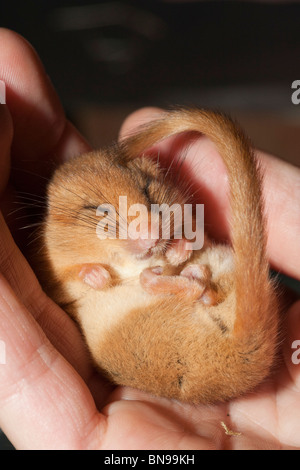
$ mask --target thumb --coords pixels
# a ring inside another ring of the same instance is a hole
[[[158,119],[162,115],[164,111],[160,108],[152,107],[146,107],[137,110],[130,114],[124,121],[119,132],[119,139],[121,140],[127,137],[141,125],[145,124],[153,120]]]

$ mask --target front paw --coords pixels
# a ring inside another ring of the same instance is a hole
[[[168,276],[170,275],[163,275],[163,269],[159,266],[154,268],[147,268],[143,270],[140,276],[140,281],[144,290],[150,294],[157,295],[168,295],[187,296],[191,299],[200,299],[206,287],[196,281],[180,275]]]
[[[212,306],[217,304],[217,295],[211,286],[210,280],[211,274],[208,267],[200,265],[190,265],[182,270],[181,275],[168,276],[163,274],[163,268],[159,267],[144,269],[140,276],[140,281],[143,288],[146,291],[150,294],[159,295],[176,295],[182,297],[186,297],[192,300],[197,300],[207,306]]]
[[[94,289],[98,290],[102,290],[103,288],[108,287],[111,281],[111,277],[110,274],[106,268],[99,264],[86,264],[81,267],[78,275],[80,280],[81,280],[86,284]]]
[[[201,285],[206,286],[200,300],[203,303],[208,306],[215,306],[218,302],[218,298],[216,290],[213,287],[212,278],[212,274],[211,270],[209,266],[204,264],[190,264],[181,271],[180,275],[186,277],[191,280],[197,280]]]

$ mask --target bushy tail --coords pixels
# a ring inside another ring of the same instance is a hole
[[[122,146],[127,159],[131,159],[141,154],[156,143],[172,135],[189,131],[195,131],[205,135],[213,141],[226,166],[229,179],[231,210],[231,238],[235,259],[235,282],[237,305],[234,333],[237,338],[243,339],[244,335],[260,326],[264,331],[272,321],[270,313],[274,307],[274,298],[273,289],[269,279],[269,266],[266,254],[266,238],[261,186],[261,177],[257,162],[248,140],[240,128],[229,118],[223,114],[197,109],[178,109],[166,113],[160,118],[140,128],[136,134],[123,141]]]

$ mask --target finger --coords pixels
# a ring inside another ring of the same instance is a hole
[[[161,117],[163,111],[161,108],[153,107],[149,107],[145,108],[142,108],[135,111],[128,116],[123,122],[119,132],[119,139],[127,138],[126,137],[139,126]]]
[[[300,169],[279,159],[267,154],[259,153],[259,157],[264,174],[264,191],[265,207],[267,216],[268,240],[268,253],[273,266],[277,270],[300,280],[300,246],[299,242],[300,232]]]
[[[268,228],[268,251],[271,263],[274,268],[300,280],[300,246],[299,242],[300,230],[300,169],[293,166],[274,157],[261,152],[256,152],[265,176],[263,187]],[[205,204],[205,216],[206,224],[211,235],[222,240],[228,238],[230,209],[229,205],[227,175],[224,167],[212,143],[207,139],[202,137],[189,146],[185,156],[184,172],[191,176],[193,182],[199,190],[199,200]],[[159,116],[159,110],[155,108],[146,108],[134,113],[125,120],[120,132],[120,138],[124,138],[136,129],[138,125],[151,121]],[[169,160],[173,158],[174,144],[174,137],[157,146],[156,149],[168,155]]]
[[[41,155],[46,153],[49,147],[58,141],[64,129],[65,123],[64,112],[56,94],[45,73],[36,53],[29,43],[16,33],[5,29],[0,29],[1,52],[0,50],[1,78],[6,84],[6,100],[14,120],[15,134],[13,145],[15,155],[19,152],[23,157],[34,158],[35,154]]]
[[[69,362],[80,375],[88,385],[98,406],[102,404],[110,390],[99,374],[95,371],[81,333],[78,327],[66,313],[45,294],[27,261],[15,243],[0,212],[0,271],[9,283],[18,298],[31,314],[35,320],[43,330],[47,337],[60,354]]]
[[[50,300],[42,290],[31,268],[22,254],[16,245],[1,214],[0,215],[0,272],[7,280],[17,296],[26,308],[30,310],[35,319],[43,329],[50,340],[55,346],[73,365],[84,376],[86,361],[85,349],[82,343],[81,337],[79,332],[72,321],[55,303]]]
[[[105,423],[105,418],[98,414],[93,400],[85,384],[81,378],[60,354],[55,350],[28,311],[18,299],[5,279],[0,275],[0,338],[5,347],[5,359],[0,366],[0,425],[17,449],[83,449],[98,444],[99,435]]]
[[[14,125],[14,135],[12,147],[12,153],[15,165],[22,168],[30,168],[35,172],[42,169],[46,160],[51,158],[55,162],[60,161],[89,148],[87,144],[77,131],[67,122],[63,110],[56,93],[36,53],[27,41],[17,34],[9,30],[0,28],[0,41],[1,45],[0,54],[0,79],[6,83],[6,100],[12,116]],[[38,169],[38,162],[41,162]],[[24,181],[24,173],[22,177]]]

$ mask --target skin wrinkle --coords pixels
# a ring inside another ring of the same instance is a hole
[[[87,382],[93,378],[94,370],[91,365],[88,371],[84,370],[81,365],[82,348],[74,346],[72,338],[67,336],[65,332],[73,328],[74,332],[78,333],[78,329],[73,320],[66,316],[62,310],[59,316],[49,314],[49,302],[51,302],[51,306],[53,309],[57,308],[56,304],[50,300],[42,290],[41,290],[38,297],[42,300],[41,304],[36,296],[32,306],[32,311],[36,320],[43,330],[47,332],[47,336],[52,343],[58,345],[58,348],[64,357],[66,357],[71,364],[84,379]],[[28,307],[30,311],[30,303]],[[86,353],[85,347],[84,352]]]
[[[278,443],[280,438],[282,444],[285,445],[288,444],[284,442],[284,436],[281,435],[280,430],[280,421],[282,421],[281,417],[287,415],[286,411],[289,411],[290,405],[289,403],[283,404],[281,402],[281,398],[280,393],[275,393],[275,398],[276,406],[273,407],[276,409],[276,419],[277,417],[276,424],[276,429],[278,437]],[[274,440],[275,438],[275,430],[274,432]],[[289,440],[291,440],[290,436],[288,436]]]
[[[6,275],[12,286],[20,296],[25,305],[45,331],[47,331],[49,338],[58,348],[62,353],[68,357],[70,361],[86,379],[93,375],[93,370],[91,367],[88,374],[82,371],[81,362],[79,359],[82,355],[82,348],[79,347],[70,354],[71,348],[73,342],[69,336],[65,335],[66,328],[70,331],[70,327],[76,331],[76,335],[81,336],[72,320],[61,311],[59,315],[49,315],[49,306],[55,312],[58,307],[45,295],[34,277],[34,282],[27,283],[26,279],[33,275],[28,265],[22,266],[25,262],[23,258],[18,261],[21,255],[17,247],[13,244],[3,218],[1,220],[1,229],[5,236],[4,241],[2,237],[1,249],[3,253],[4,258],[9,260],[9,266],[3,270],[3,274]]]
[[[11,349],[14,355],[21,359],[21,364],[16,364],[15,362],[13,373],[8,382],[6,376],[5,383],[5,387],[8,388],[7,393],[8,400],[11,394],[11,389],[14,390],[13,396],[17,394],[20,395],[22,392],[24,381],[29,380],[24,377],[24,375],[26,372],[26,365],[29,364],[25,361],[23,356],[24,350],[23,344],[26,338],[26,347],[28,350],[28,343],[29,337],[24,333],[28,332],[28,325],[27,328],[22,323],[19,319],[17,326],[15,323],[14,326],[16,330],[17,328],[18,334],[17,341],[18,339],[19,348],[14,347],[16,346],[15,341],[13,343],[11,338],[6,339],[8,351]],[[13,306],[9,300],[2,295],[1,296],[2,301],[5,300],[7,306],[9,306],[10,312],[12,315],[12,319],[15,312]],[[2,318],[5,311],[1,305]],[[5,399],[2,392],[1,396],[1,400]],[[12,352],[10,355],[11,359],[13,357]],[[18,380],[15,377],[20,376]],[[12,322],[9,317],[8,321]],[[20,337],[24,337],[20,340]],[[33,347],[33,344],[30,345]],[[26,354],[28,355],[28,351]],[[9,366],[9,362],[7,365]]]
[[[28,289],[23,290],[21,296],[25,306],[34,316],[36,321],[48,332],[49,339],[58,345],[60,345],[59,350],[60,348],[63,352],[70,350],[70,346],[71,344],[65,334],[66,329],[65,326],[69,328],[70,324],[75,330],[75,326],[73,322],[69,317],[66,316],[62,310],[60,316],[53,317],[49,316],[49,302],[55,309],[55,304],[51,301],[41,289],[38,283],[30,283],[29,291]],[[76,368],[81,364],[76,358],[82,353],[79,349],[77,353],[73,352],[72,357],[69,358]],[[10,308],[12,312],[12,318],[13,316],[13,308],[10,304]],[[17,248],[13,245],[13,249],[17,252]],[[14,280],[18,281],[18,276],[15,276]]]
[[[73,388],[73,380],[70,384],[56,371],[55,363],[50,367],[48,367],[48,373],[54,375],[58,385],[62,390],[66,388],[66,392],[69,392],[69,398],[68,403],[64,403],[61,410],[65,420],[69,415],[73,423],[73,427],[76,431],[77,435],[83,434],[81,437],[85,438],[83,432],[85,431],[86,423],[84,407],[81,398],[81,392],[77,388]],[[56,362],[57,364],[60,358],[56,357]],[[46,359],[47,359],[48,352],[47,350]],[[60,407],[59,401],[58,406]]]
[[[249,427],[252,429],[250,430],[245,429],[246,427],[241,427],[238,429],[242,429],[242,435],[249,435],[253,432],[253,428],[255,429],[256,433],[260,430],[262,430],[263,434],[265,433],[272,436],[272,441],[270,441],[264,434],[263,437],[260,436],[260,438],[267,442],[272,442],[272,449],[275,443],[276,450],[278,447],[280,448],[282,444],[276,436],[275,432],[272,431],[262,426],[260,421],[256,419],[250,414],[245,413],[241,411],[239,411],[239,417],[246,418],[244,421],[245,423],[247,422],[247,427]]]
[[[28,333],[35,322],[25,307],[15,300],[11,294],[11,291],[9,292],[5,290],[5,286],[7,282],[2,276],[0,279],[0,297],[6,304],[5,309],[1,304],[2,313],[5,313],[6,320],[12,324],[13,324],[13,320],[18,328],[18,332],[24,342],[26,339],[26,347],[27,349],[29,344],[34,348],[36,341],[42,344],[46,337],[44,332],[39,328],[31,342],[31,337]],[[25,322],[23,316],[26,311],[27,317]],[[7,313],[7,306],[9,309],[9,313]],[[15,313],[18,312],[17,318]],[[14,321],[14,317],[16,317]]]
[[[56,362],[60,360],[59,356],[50,348],[48,342],[45,337],[39,346],[36,346],[31,352],[22,368],[22,374],[17,382],[17,387],[19,382],[20,384],[19,395],[26,394],[26,389],[29,390],[33,387],[39,388],[38,387],[39,382],[47,381],[47,375],[52,374],[57,378],[59,377],[55,373],[55,366]],[[34,376],[32,376],[31,371],[35,372]]]
[[[42,290],[36,279],[28,285],[26,281],[26,274],[31,271],[28,265],[26,264],[24,259],[22,259],[22,263],[17,263],[17,259],[20,257],[20,253],[15,244],[11,243],[10,235],[2,215],[0,215],[0,229],[2,233],[1,240],[2,242],[0,248],[1,269],[3,274],[7,279],[11,286],[16,290],[17,294],[21,296],[23,302],[29,309],[32,308],[35,313],[37,321],[41,310],[40,300],[45,298],[44,303],[46,302],[45,294],[42,293]],[[29,305],[29,299],[31,300]]]
[[[240,428],[243,434],[251,434],[254,430],[251,428],[258,429],[263,429],[267,433],[272,435],[275,441],[279,442],[279,438],[276,435],[275,429],[277,429],[279,424],[279,417],[276,406],[278,391],[275,386],[274,391],[270,384],[266,384],[266,391],[262,385],[259,395],[259,391],[253,393],[249,396],[251,403],[249,410],[246,412],[243,406],[244,402],[244,397],[240,400],[235,401],[230,404],[230,415],[235,416],[235,422],[240,424]],[[267,402],[268,410],[265,405],[261,414],[256,418],[257,414],[255,408],[255,402],[261,398],[264,399],[269,398],[271,393],[271,400]],[[272,409],[272,424],[267,427],[267,422],[266,417],[271,407]],[[240,422],[242,417],[242,423]],[[249,428],[247,432],[247,427]]]

